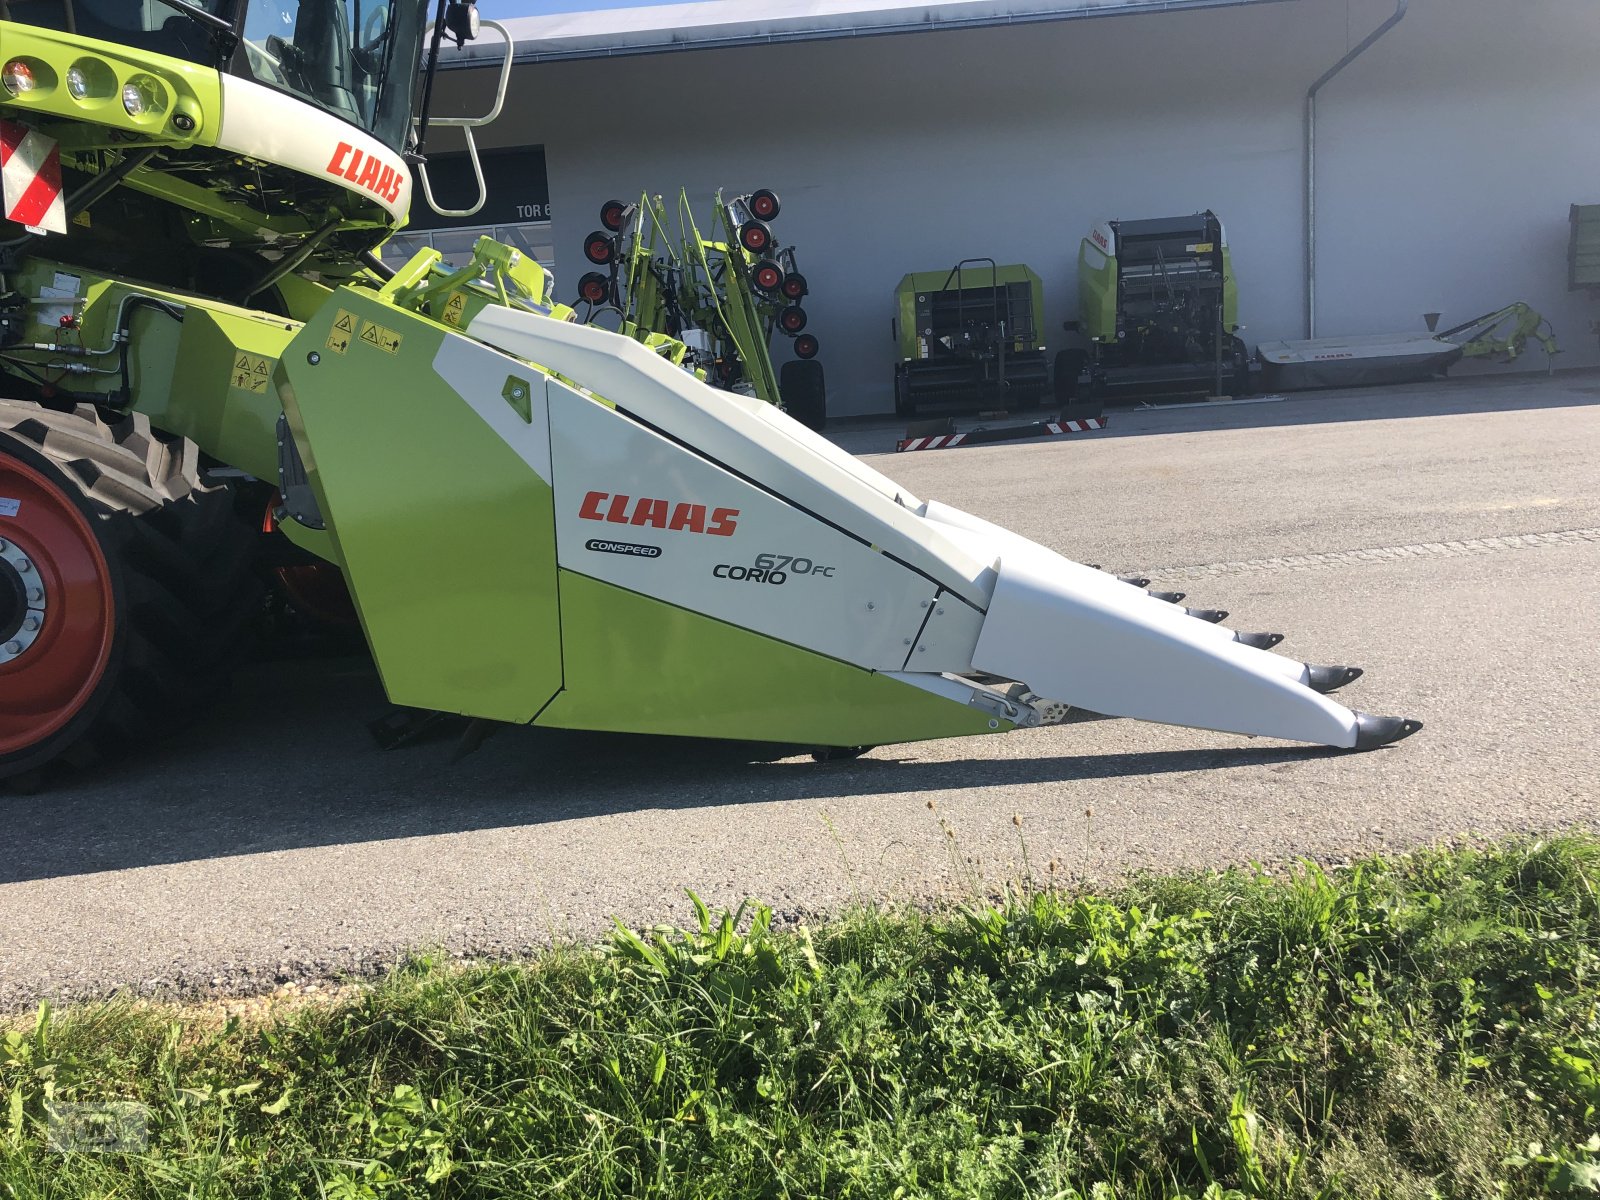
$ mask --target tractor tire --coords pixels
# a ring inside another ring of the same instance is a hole
[[[813,359],[786,362],[780,372],[780,392],[786,412],[814,431],[821,431],[826,426],[826,395],[824,374],[822,364]]]
[[[66,414],[27,402],[0,400],[0,635],[0,778],[25,791],[38,787],[58,762],[80,768],[111,759],[178,730],[210,705],[249,641],[260,613],[262,588],[253,564],[259,517],[253,521],[229,487],[202,484],[196,444],[155,431],[142,414],[106,421],[88,404]]]
[[[1068,348],[1057,352],[1053,367],[1053,386],[1055,403],[1064,407],[1072,406],[1078,397],[1080,376],[1088,361],[1088,352],[1081,349]]]

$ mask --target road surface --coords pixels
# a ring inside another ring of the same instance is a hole
[[[789,916],[827,912],[862,896],[926,900],[1022,872],[1103,881],[1125,870],[1346,855],[1462,837],[1598,822],[1596,734],[1600,732],[1600,373],[1485,379],[1270,403],[1115,414],[1105,435],[873,459],[917,494],[965,507],[1082,560],[1151,574],[1204,606],[1231,609],[1234,627],[1285,632],[1295,657],[1365,666],[1368,675],[1340,697],[1361,709],[1423,719],[1424,732],[1388,750],[1356,756],[1123,721],[879,749],[860,761],[749,763],[726,746],[509,728],[454,766],[448,742],[379,754],[362,726],[385,707],[371,670],[351,661],[257,665],[202,728],[123,767],[38,796],[0,799],[0,1011],[123,987],[142,992],[240,991],[382,967],[413,946],[494,955],[603,932],[614,913],[633,925],[684,918],[686,886],[718,905],[758,896]],[[893,446],[885,427],[841,433],[846,448],[867,454]]]

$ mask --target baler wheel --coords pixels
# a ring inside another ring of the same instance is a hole
[[[590,262],[601,266],[608,265],[616,254],[612,237],[603,231],[593,231],[585,240],[584,250],[585,256]]]
[[[241,509],[231,488],[201,483],[198,451],[194,443],[154,431],[142,414],[105,421],[87,404],[65,414],[27,402],[0,400],[0,498],[18,502],[0,511],[0,622],[18,625],[0,645],[0,778],[35,785],[58,759],[75,766],[89,766],[174,732],[209,707],[259,617],[262,593],[253,558],[258,522]],[[25,605],[20,623],[8,618],[7,587]]]
[[[782,294],[787,298],[794,301],[798,301],[808,294],[808,284],[805,276],[797,272],[792,272],[783,278],[781,286]]]
[[[793,348],[798,359],[807,360],[815,358],[819,351],[821,345],[815,335],[807,333],[803,333],[795,338]]]
[[[620,232],[627,207],[622,201],[613,199],[606,202],[602,206],[600,212],[600,220],[605,229],[613,233]]]
[[[783,332],[792,336],[805,329],[808,319],[805,310],[798,305],[789,305],[782,309],[779,315],[778,322]]]

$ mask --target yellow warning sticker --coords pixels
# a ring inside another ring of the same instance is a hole
[[[344,355],[356,333],[357,317],[347,310],[339,309],[326,343],[327,350]]]
[[[267,391],[275,359],[246,352],[238,352],[230,370],[230,384],[232,388],[254,394],[263,394]]]
[[[446,303],[441,315],[444,322],[455,327],[460,327],[466,305],[466,297],[464,293],[457,292],[451,294]]]
[[[1187,245],[1185,249],[1189,253],[1210,253],[1214,251],[1214,243],[1206,242]]]
[[[398,353],[402,342],[402,336],[393,330],[370,321],[363,321],[358,339],[365,344],[377,347],[392,355]]]

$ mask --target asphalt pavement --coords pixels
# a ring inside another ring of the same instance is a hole
[[[31,797],[0,798],[0,1011],[104,992],[235,992],[381,969],[414,948],[491,956],[603,933],[614,915],[633,925],[685,919],[688,887],[715,905],[759,897],[790,919],[822,914],[860,898],[924,901],[1024,874],[1101,882],[1128,870],[1325,858],[1510,832],[1596,824],[1600,808],[1594,745],[1600,721],[1600,372],[1494,377],[1264,403],[1117,412],[1103,434],[895,456],[891,425],[849,427],[835,436],[919,495],[962,506],[1081,560],[1145,574],[1233,614],[1230,626],[1287,633],[1281,653],[1368,670],[1340,699],[1369,711],[1420,718],[1427,728],[1402,744],[1362,756],[1120,720],[879,749],[857,762],[752,762],[734,745],[508,728],[456,764],[448,740],[381,754],[363,726],[386,707],[371,668],[356,660],[263,663],[250,668],[205,725],[133,761]]]

